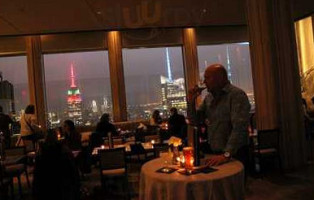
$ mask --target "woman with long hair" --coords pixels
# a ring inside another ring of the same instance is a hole
[[[150,125],[155,126],[157,126],[161,124],[162,123],[162,119],[160,115],[160,111],[158,110],[154,110],[154,111],[151,118],[150,119]]]

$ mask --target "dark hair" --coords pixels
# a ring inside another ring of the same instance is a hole
[[[161,116],[160,115],[160,111],[158,110],[154,110],[152,116],[154,118]]]
[[[110,116],[108,113],[105,113],[101,116],[100,121],[105,122],[109,122]]]
[[[176,114],[178,113],[177,108],[173,107],[170,109],[170,112],[172,112]]]
[[[1,105],[0,108],[0,112],[3,112],[3,109]]]
[[[25,114],[34,114],[35,113],[35,109],[34,105],[28,105],[25,110]]]
[[[75,130],[75,126],[73,121],[71,120],[65,120],[64,123],[65,124],[68,126],[71,132]]]
[[[152,118],[153,118],[156,124],[161,124],[162,123],[162,119],[160,115],[160,111],[158,110],[154,110],[153,115],[152,113]]]

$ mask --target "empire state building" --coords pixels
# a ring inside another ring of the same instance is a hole
[[[76,85],[75,83],[75,79],[73,63],[71,63],[71,85],[67,92],[67,99],[68,111],[68,115],[69,119],[73,120],[73,122],[77,125],[83,124],[82,123],[82,101],[81,94],[79,89]]]

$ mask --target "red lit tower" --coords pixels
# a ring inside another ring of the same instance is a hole
[[[70,88],[67,92],[68,98],[67,96],[68,111],[68,115],[69,119],[73,120],[76,125],[78,125],[82,124],[82,103],[81,94],[79,88],[76,86],[75,81],[74,70],[73,63],[71,63],[71,84]]]

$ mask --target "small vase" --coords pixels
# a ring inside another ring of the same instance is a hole
[[[178,146],[173,146],[173,150],[171,151],[173,151],[173,155],[172,162],[174,165],[178,164],[178,162],[177,158],[180,156]]]

